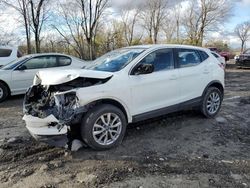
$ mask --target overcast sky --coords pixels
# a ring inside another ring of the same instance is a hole
[[[250,20],[250,0],[231,0],[231,2],[233,6],[233,16],[226,22],[221,27],[220,31],[214,32],[209,33],[209,38],[214,39],[223,39],[228,42],[231,47],[236,48],[240,46],[240,42],[238,38],[237,37],[233,35],[233,31],[236,25],[243,22],[243,21],[247,21]],[[7,12],[5,8],[5,15],[0,9],[0,23],[1,21],[0,29],[10,32],[14,32],[15,34],[17,30],[18,32],[17,36],[20,35],[20,24],[17,24],[18,17],[14,12],[13,10],[7,10]],[[126,7],[129,9],[134,7],[135,6],[140,7],[143,2],[146,2],[143,0],[111,0],[112,11],[115,16],[114,17],[119,13],[120,9]],[[17,39],[19,39],[19,38],[23,40],[22,36],[15,39],[17,40],[16,44],[20,43],[22,41]],[[178,3],[183,0],[178,0],[176,1],[170,1],[173,3]],[[248,42],[248,47],[250,47],[250,42]],[[25,34],[22,31],[21,34]]]
[[[240,43],[239,39],[235,36],[234,36],[233,32],[236,25],[245,21],[250,21],[250,0],[231,0],[231,2],[233,6],[233,11],[232,15],[234,15],[222,25],[220,31],[216,32],[211,32],[209,36],[209,38],[214,39],[223,39],[228,42],[231,47],[236,48],[240,47]],[[122,8],[127,7],[129,8],[132,7],[127,5],[133,4],[131,5],[140,7],[145,1],[143,0],[112,0],[112,7],[117,11]],[[178,0],[174,1],[171,1],[174,5],[186,0]],[[248,47],[250,48],[250,40],[248,43]]]
[[[239,39],[234,36],[231,34],[226,34],[233,32],[233,31],[237,24],[241,23],[245,21],[250,21],[250,0],[241,0],[241,1],[234,3],[233,14],[233,15],[225,24],[225,26],[221,33],[219,35],[219,32],[213,34],[215,38],[216,37],[221,38],[226,38],[229,42],[232,47],[239,47],[240,45]],[[250,48],[250,42],[248,42],[248,48]]]

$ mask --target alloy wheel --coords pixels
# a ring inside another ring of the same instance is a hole
[[[119,137],[121,133],[122,127],[122,122],[119,116],[114,113],[108,113],[101,115],[96,121],[93,127],[92,134],[94,139],[98,144],[106,146],[111,144],[115,142]]]
[[[207,100],[207,105],[206,105],[208,113],[212,115],[213,114],[215,114],[218,110],[220,106],[221,100],[219,94],[216,92],[212,92],[209,96]]]

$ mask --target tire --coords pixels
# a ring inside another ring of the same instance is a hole
[[[6,84],[4,84],[0,82],[0,103],[4,101],[8,96],[9,95],[8,88],[4,85]]]
[[[201,111],[204,116],[208,118],[212,118],[216,116],[218,113],[221,107],[222,102],[223,100],[223,96],[221,92],[218,88],[214,87],[209,87],[203,97],[201,108]]]
[[[122,142],[126,130],[127,122],[126,118],[123,112],[118,108],[112,105],[106,104],[102,104],[92,108],[84,117],[81,126],[81,134],[82,138],[87,144],[87,145],[96,150],[103,150],[112,148],[118,145]]]

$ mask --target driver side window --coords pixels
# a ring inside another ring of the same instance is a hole
[[[174,65],[173,50],[171,49],[161,49],[153,52],[146,56],[139,64],[152,64],[154,67],[154,72],[165,70],[169,70],[174,69]]]

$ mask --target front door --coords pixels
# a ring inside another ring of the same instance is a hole
[[[57,66],[57,57],[55,56],[38,56],[40,57],[35,57],[31,59],[30,59],[20,66],[22,66],[22,68],[20,69],[18,68],[12,72],[12,84],[11,84],[13,88],[11,89],[13,92],[14,93],[22,93],[24,92],[32,85],[34,77],[37,72],[41,70],[45,70],[49,68],[56,68]]]
[[[173,50],[169,48],[164,49],[160,49],[150,53],[138,63],[140,64],[152,64],[154,67],[154,71],[149,74],[133,75],[133,69],[129,78],[129,83],[131,91],[132,101],[132,115],[137,115],[166,107],[173,105],[178,103],[179,98],[178,79],[178,71],[179,70],[175,69],[174,62]],[[137,64],[135,67],[139,66]]]

